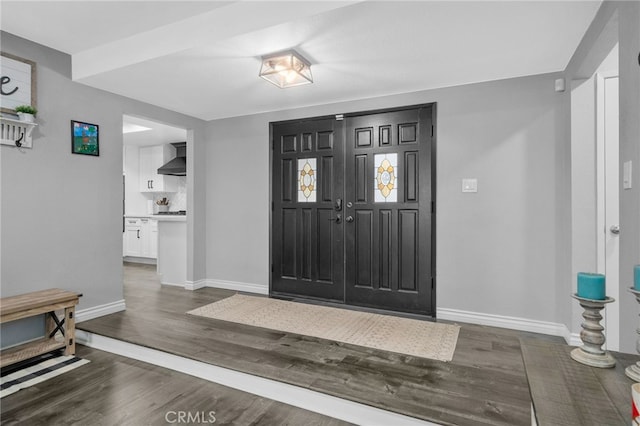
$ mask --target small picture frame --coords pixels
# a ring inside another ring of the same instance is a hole
[[[99,125],[72,120],[71,121],[71,150],[73,154],[78,154],[95,156],[99,156]]]

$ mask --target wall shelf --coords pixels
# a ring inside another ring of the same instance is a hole
[[[14,147],[27,148],[32,148],[32,134],[33,130],[37,125],[37,123],[31,123],[5,117],[0,117],[0,144],[9,145]]]

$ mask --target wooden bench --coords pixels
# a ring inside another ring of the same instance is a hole
[[[77,305],[82,294],[58,289],[48,289],[0,299],[0,323],[4,323],[34,316],[45,314],[45,336],[40,339],[9,348],[0,352],[0,367],[4,367],[36,356],[64,348],[64,355],[75,355],[75,305]],[[54,311],[64,310],[64,317],[60,320]]]

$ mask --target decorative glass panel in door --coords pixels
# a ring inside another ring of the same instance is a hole
[[[391,153],[387,154],[374,154],[374,198],[375,202],[397,202],[397,177],[399,172],[397,158],[397,153]]]
[[[305,158],[301,159],[298,159],[298,202],[316,202],[316,181],[317,171],[315,158]]]

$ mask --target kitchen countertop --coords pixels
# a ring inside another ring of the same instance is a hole
[[[165,221],[182,222],[186,222],[186,215],[157,215],[141,214],[137,215],[133,214],[128,214],[123,216],[126,218],[144,218]]]
[[[151,215],[150,218],[160,221],[182,222],[186,222],[186,215]]]

